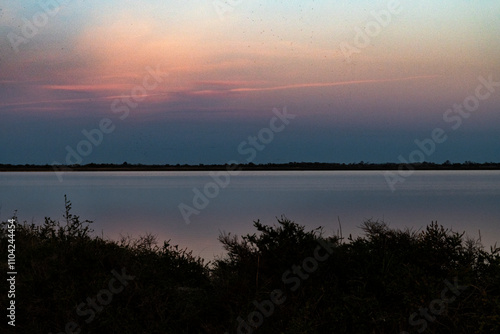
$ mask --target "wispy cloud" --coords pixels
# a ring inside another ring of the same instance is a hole
[[[209,97],[218,97],[223,98],[233,93],[258,92],[275,91],[292,89],[315,88],[356,85],[397,82],[430,79],[442,76],[440,75],[424,75],[422,76],[414,76],[399,78],[371,79],[356,80],[332,82],[308,83],[263,87],[236,87],[242,85],[261,85],[263,81],[200,81],[195,83],[195,88],[166,91],[145,96],[152,102],[161,102],[166,103],[183,101],[190,96]],[[14,106],[29,106],[49,104],[62,104],[83,103],[103,101],[122,98],[127,95],[118,93],[130,90],[130,86],[125,84],[115,84],[113,85],[105,84],[103,85],[44,85],[43,88],[50,90],[54,90],[80,92],[109,92],[100,96],[90,96],[86,98],[73,98],[51,99],[33,101],[12,103],[3,103],[1,107]],[[202,101],[198,101],[201,108],[202,106]]]
[[[325,87],[342,86],[363,84],[376,83],[393,82],[433,78],[441,76],[439,75],[427,75],[425,76],[417,76],[400,78],[378,79],[374,79],[356,80],[335,82],[317,83],[308,83],[288,85],[276,86],[271,87],[245,88],[235,88],[228,90],[231,92],[248,92],[269,91],[284,90],[291,89],[304,88]]]
[[[4,103],[0,104],[0,108],[6,107],[19,106],[38,106],[48,104],[52,105],[59,104],[84,103],[103,101],[118,99],[122,98],[128,95],[106,95],[108,96],[103,96],[83,98],[54,99],[32,101],[26,102]],[[144,98],[153,98],[164,97],[165,101],[170,94],[164,93],[158,93],[156,94],[151,94],[143,95]],[[56,107],[44,107],[42,108],[46,110],[56,110]],[[37,109],[41,109],[41,107],[37,107]]]
[[[102,91],[100,92],[107,91],[113,91],[130,89],[130,85],[124,84],[103,84],[101,85],[43,85],[42,87],[43,89],[64,91],[87,92]]]

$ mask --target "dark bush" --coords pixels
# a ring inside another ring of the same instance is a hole
[[[228,255],[207,264],[187,251],[165,242],[160,246],[153,234],[134,239],[126,237],[117,242],[93,236],[90,222],[71,213],[71,204],[67,199],[63,223],[46,217],[43,225],[16,223],[16,293],[17,315],[15,332],[10,326],[1,332],[32,333],[63,333],[68,323],[74,321],[82,333],[235,333],[244,320],[248,332],[273,333],[398,333],[402,332],[453,333],[500,333],[500,248],[492,248],[487,252],[479,242],[465,238],[464,234],[451,231],[433,222],[422,231],[396,230],[378,221],[367,221],[362,226],[363,235],[345,240],[342,235],[324,236],[321,228],[309,231],[284,217],[279,218],[276,226],[267,226],[255,221],[256,233],[239,237],[224,233],[219,238]],[[109,288],[110,280],[123,270],[132,278],[89,322],[90,317],[77,314],[78,306]],[[7,221],[0,225],[0,257],[7,259]],[[275,290],[280,290],[283,297],[278,305],[270,301]],[[7,281],[2,280],[1,291],[8,291]],[[0,298],[4,306],[7,301],[6,292]],[[252,320],[248,315],[267,313]],[[5,259],[2,264],[3,273],[8,271]],[[255,305],[267,305],[264,311]],[[443,295],[448,300],[442,303]]]

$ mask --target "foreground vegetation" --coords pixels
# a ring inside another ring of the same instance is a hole
[[[304,227],[282,217],[276,226],[267,226],[254,222],[256,233],[239,238],[230,234],[221,235],[219,239],[227,251],[227,257],[208,263],[186,251],[170,244],[157,245],[154,236],[147,235],[136,240],[125,238],[117,242],[93,236],[90,221],[83,221],[71,212],[71,203],[67,201],[63,223],[47,218],[42,226],[25,223],[16,223],[16,292],[17,314],[15,331],[7,325],[4,317],[2,333],[229,333],[401,333],[500,333],[500,248],[485,250],[478,242],[433,223],[421,231],[403,231],[392,229],[380,222],[367,221],[362,226],[363,236],[345,239],[340,235],[324,236],[321,229],[306,231]],[[0,253],[1,259],[7,259],[7,221],[1,224]],[[7,305],[7,281],[1,280],[1,305]],[[6,260],[2,260],[2,272],[8,272]]]

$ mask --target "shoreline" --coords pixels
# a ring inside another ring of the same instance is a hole
[[[120,165],[116,164],[106,164],[68,165],[22,165],[0,164],[0,172],[83,172],[97,172],[110,171],[117,172],[122,171],[126,172],[135,171],[213,171],[230,170],[253,171],[369,171],[408,170],[406,169],[424,170],[500,170],[500,163],[453,163],[447,162],[442,164],[430,163],[407,164],[387,163],[380,164],[370,163],[314,163],[300,162],[302,163],[264,164],[255,164],[251,163],[247,164],[231,165],[226,164],[172,165],[167,164],[161,165],[130,164],[126,163]]]

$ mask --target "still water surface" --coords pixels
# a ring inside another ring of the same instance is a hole
[[[181,202],[193,208],[194,188],[203,192],[204,186],[213,181],[208,172],[74,172],[64,174],[63,183],[52,173],[0,173],[0,218],[5,221],[17,210],[19,219],[42,224],[45,216],[62,219],[65,193],[73,203],[73,213],[94,221],[93,228],[100,235],[113,239],[119,238],[120,234],[135,236],[149,232],[157,235],[160,241],[171,239],[171,243],[192,249],[193,253],[209,260],[224,253],[216,238],[223,231],[239,235],[254,232],[252,221],[257,220],[272,225],[281,214],[312,229],[322,225],[328,235],[337,231],[340,218],[344,236],[360,234],[359,224],[368,219],[383,220],[394,228],[410,227],[417,230],[434,221],[477,238],[480,230],[483,244],[491,245],[500,240],[500,171],[417,171],[392,193],[381,171],[260,171],[255,172],[242,172],[237,176],[232,176],[227,187],[219,190],[218,195],[210,199],[205,208],[190,216],[190,223],[186,224],[179,209]]]

